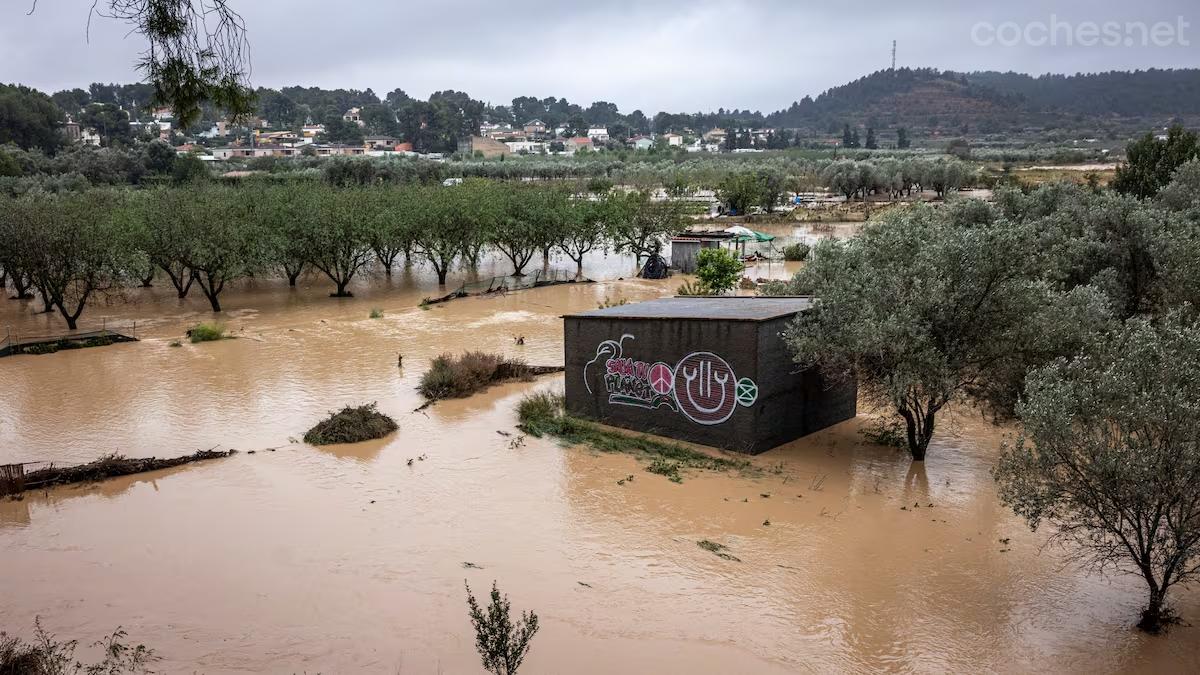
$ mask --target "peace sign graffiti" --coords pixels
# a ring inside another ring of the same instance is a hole
[[[665,395],[670,393],[674,385],[674,373],[670,366],[661,362],[657,362],[649,369],[647,377],[651,387],[654,392],[659,395]]]

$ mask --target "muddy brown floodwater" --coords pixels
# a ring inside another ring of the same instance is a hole
[[[1195,672],[1200,656],[1198,629],[1181,626],[1164,637],[1148,638],[1131,628],[1143,599],[1140,581],[1084,576],[999,504],[989,473],[1002,433],[970,416],[955,417],[935,439],[926,468],[913,468],[904,454],[863,443],[857,419],[756,457],[756,474],[691,473],[681,485],[647,472],[631,456],[605,455],[529,437],[514,445],[515,404],[531,389],[561,387],[561,375],[501,386],[467,400],[442,402],[419,414],[415,380],[440,352],[490,348],[540,364],[562,363],[561,314],[595,307],[606,298],[636,300],[670,294],[680,281],[622,280],[459,300],[424,311],[415,304],[435,289],[426,270],[358,284],[353,299],[328,299],[329,285],[314,276],[293,292],[277,281],[257,281],[227,292],[225,321],[241,339],[171,348],[189,324],[209,317],[199,296],[178,303],[163,287],[130,291],[122,302],[90,309],[92,321],[137,322],[141,343],[0,360],[0,462],[39,460],[80,463],[109,452],[165,456],[218,446],[256,453],[81,487],[67,487],[0,502],[0,629],[28,637],[35,615],[53,632],[88,643],[118,626],[160,653],[167,673],[480,673],[466,612],[463,579],[483,593],[494,578],[518,609],[536,609],[542,624],[522,673],[1050,672]],[[376,443],[316,448],[292,441],[329,410],[370,400],[398,420],[400,431]],[[56,321],[5,300],[0,321],[27,331],[56,327]],[[1189,589],[1174,596],[1181,615],[1200,621],[1200,593]],[[611,279],[628,270],[629,261],[597,256],[589,262]],[[696,545],[703,538],[726,545],[741,562],[722,559]],[[774,263],[770,274],[784,277],[796,267]]]

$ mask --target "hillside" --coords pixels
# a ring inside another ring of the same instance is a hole
[[[1190,118],[1200,117],[1200,69],[1157,70],[1070,75],[1045,75],[1038,77],[1016,73],[983,72],[961,73],[927,68],[878,71],[839,87],[830,88],[815,99],[807,97],[767,117],[767,124],[832,132],[844,123],[921,128],[964,125],[985,130],[1001,130],[1035,124],[1050,124],[1070,117],[1075,121],[1121,118],[1144,120],[1175,117]]]
[[[1129,117],[1150,116],[1187,116],[1200,114],[1200,69],[1151,69],[1144,71],[1120,71],[1071,75],[1049,74],[1034,77],[1027,74],[1008,72],[975,72],[964,75],[972,85],[1023,98],[1028,109],[1035,111],[1061,111],[1096,116],[1112,115]]]

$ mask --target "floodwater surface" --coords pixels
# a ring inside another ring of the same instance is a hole
[[[613,301],[669,296],[681,281],[617,280],[630,261],[594,257],[601,283],[564,285],[418,308],[437,288],[421,268],[355,284],[355,299],[328,298],[329,284],[311,276],[295,291],[272,279],[241,284],[222,299],[235,340],[171,347],[190,325],[210,317],[200,296],[177,302],[163,283],[91,309],[91,319],[138,327],[139,343],[0,360],[0,461],[84,462],[108,453],[166,457],[214,447],[241,449],[235,457],[0,501],[0,630],[29,637],[35,615],[55,634],[89,643],[119,626],[163,657],[156,670],[169,673],[481,673],[466,612],[464,580],[481,596],[495,579],[516,610],[535,610],[542,624],[522,673],[1057,672],[1194,672],[1200,659],[1200,634],[1190,625],[1150,638],[1132,629],[1144,594],[1138,579],[1085,576],[999,504],[989,472],[1005,432],[964,413],[947,419],[922,468],[901,452],[867,444],[859,433],[866,415],[756,457],[750,472],[688,472],[680,485],[646,471],[637,460],[522,436],[515,428],[515,405],[530,390],[562,388],[561,375],[498,386],[469,399],[441,402],[419,413],[415,383],[432,358],[445,351],[493,350],[540,365],[562,364],[562,315]],[[400,423],[400,431],[375,443],[317,448],[296,441],[333,408],[373,401]],[[29,332],[57,327],[55,318],[30,315],[28,305],[12,302],[0,309],[0,322]],[[1180,590],[1174,603],[1185,619],[1200,620],[1200,591]],[[796,265],[774,263],[747,275],[785,277]],[[696,545],[705,539],[725,545],[738,561],[723,559]]]

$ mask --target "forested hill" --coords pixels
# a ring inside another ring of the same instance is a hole
[[[1200,116],[1200,69],[1131,71],[1092,74],[1031,76],[1017,73],[982,72],[960,73],[929,68],[881,70],[844,85],[832,88],[814,99],[807,97],[767,117],[767,123],[774,126],[815,128],[835,132],[843,122],[920,127],[962,124],[1003,128],[1043,122],[1049,117],[1068,115],[1139,118],[1183,116]]]
[[[1021,96],[1030,109],[1041,111],[1058,110],[1090,115],[1112,115],[1127,116],[1200,114],[1200,69],[1151,69],[1143,71],[1119,71],[1071,75],[1049,74],[1036,77],[1016,72],[972,72],[965,76],[971,85],[987,88],[1005,94]]]

